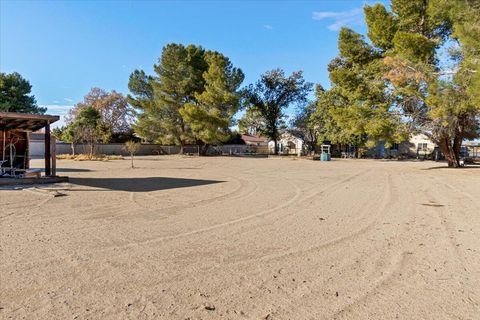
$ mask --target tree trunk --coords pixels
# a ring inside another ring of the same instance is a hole
[[[135,154],[131,153],[131,168],[134,168],[134,155]]]
[[[453,148],[454,153],[456,161],[458,164],[459,167],[460,165],[460,154],[463,137],[461,135],[457,134],[454,139]]]
[[[90,144],[90,159],[92,159],[94,154],[94,149],[95,147],[94,142],[91,141]]]
[[[439,147],[442,153],[445,157],[448,163],[448,167],[451,167],[456,168],[460,167],[460,163],[459,162],[460,158],[459,156],[461,144],[461,137],[456,136],[453,145],[451,139],[448,137],[442,137],[439,142]]]
[[[75,145],[72,141],[71,146],[72,156],[75,156]]]
[[[200,148],[200,155],[202,156],[206,156],[210,145],[208,144],[203,144],[205,145],[201,145]]]
[[[277,155],[278,155],[278,150],[277,139],[274,139],[274,154]]]

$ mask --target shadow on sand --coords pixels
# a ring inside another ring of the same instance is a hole
[[[447,165],[443,166],[430,167],[421,169],[422,170],[437,170],[441,169],[446,170],[463,170],[476,169],[480,169],[480,165],[474,164],[468,164],[463,167],[458,168],[448,167]]]
[[[118,191],[139,192],[147,192],[170,189],[192,187],[213,184],[225,182],[223,181],[190,179],[179,178],[157,177],[131,178],[77,178],[71,177],[69,181],[72,184],[86,186],[96,188],[100,188]]]
[[[95,170],[92,170],[88,169],[74,168],[56,168],[56,172],[64,173],[67,172],[91,172]],[[43,168],[37,168],[39,169],[43,172],[46,170]]]
[[[95,171],[90,169],[73,168],[56,168],[56,171],[59,172],[90,172]]]

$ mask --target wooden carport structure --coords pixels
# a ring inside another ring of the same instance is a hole
[[[59,120],[59,116],[34,114],[26,114],[10,112],[0,112],[0,142],[3,171],[6,170],[5,166],[6,162],[9,162],[11,172],[10,176],[15,175],[16,168],[22,171],[26,171],[29,167],[30,156],[29,155],[29,132],[37,131],[44,128],[45,146],[45,151],[44,155],[45,161],[45,176],[52,177],[56,175],[55,148],[55,144],[52,140],[50,128],[51,124]],[[17,155],[17,147],[20,152]],[[15,154],[11,151],[15,149]]]

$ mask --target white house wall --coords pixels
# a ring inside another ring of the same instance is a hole
[[[425,154],[432,154],[436,146],[428,137],[423,134],[418,134],[410,137],[409,141],[404,142],[400,144],[399,149],[399,154],[407,154],[412,157],[417,157],[418,148],[419,144],[427,144],[427,151],[420,151],[418,155],[422,156]]]

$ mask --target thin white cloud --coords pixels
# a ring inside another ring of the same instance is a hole
[[[268,30],[273,30],[274,28],[272,25],[266,24],[265,23],[264,28]]]
[[[63,126],[67,123],[66,122],[65,116],[67,115],[69,110],[75,106],[71,105],[62,105],[55,104],[51,105],[40,105],[38,106],[47,108],[46,114],[52,115],[56,115],[60,116],[60,120],[54,123],[53,122],[52,128],[58,128]]]
[[[334,11],[317,11],[312,13],[312,19],[320,21],[323,20],[330,20],[334,22],[330,24],[326,27],[332,31],[338,31],[342,27],[346,26],[350,27],[364,24],[363,11],[361,8],[355,8],[350,10],[344,11],[332,12]]]
[[[69,102],[73,102],[73,99],[69,98],[64,98],[65,101]]]
[[[53,105],[40,105],[40,107],[47,108],[47,114],[58,115],[66,115],[71,108],[73,108],[73,105],[59,105],[55,104]]]

